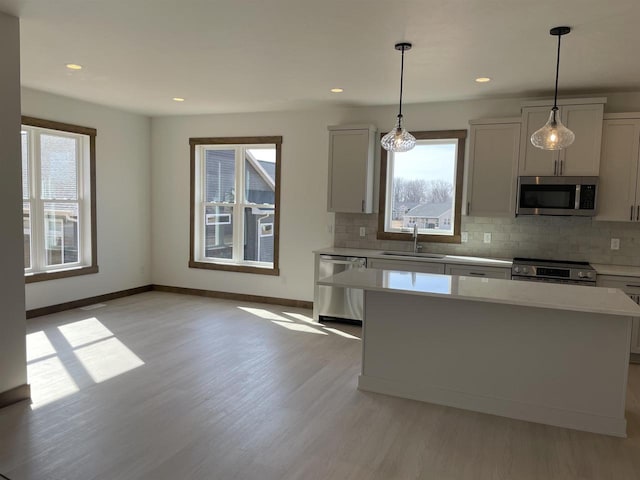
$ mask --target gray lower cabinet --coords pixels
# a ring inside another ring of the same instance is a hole
[[[636,277],[628,277],[605,275],[598,275],[596,284],[598,287],[613,288],[618,288],[624,292],[634,301],[640,305],[640,278]],[[640,318],[634,318],[633,322],[631,344],[631,353],[640,354]]]
[[[447,264],[444,272],[449,275],[467,276],[484,278],[505,279],[510,279],[511,275],[511,269],[509,268],[496,267],[474,266],[465,265]]]
[[[369,258],[367,265],[367,268],[372,268],[394,270],[416,272],[424,273],[445,274],[445,264],[441,263],[433,263],[422,261],[407,261],[388,259]]]

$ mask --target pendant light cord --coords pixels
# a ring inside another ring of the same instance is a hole
[[[554,108],[553,106],[554,111],[557,111],[557,103],[558,87],[559,71],[560,57],[560,53],[561,39],[562,35],[560,34],[558,37],[557,57],[556,70],[555,84],[554,101]]]
[[[403,86],[403,80],[404,62],[405,46],[402,46],[401,53],[401,73],[400,92],[399,111],[398,118],[399,122],[399,126],[401,126],[402,116],[402,108]]]

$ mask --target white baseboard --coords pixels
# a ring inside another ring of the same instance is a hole
[[[386,379],[360,375],[358,381],[358,388],[362,390],[421,401],[516,419],[590,432],[626,438],[626,418],[608,417],[581,412],[527,403],[500,398],[495,398],[447,389],[436,386],[423,386],[419,388],[410,388]]]

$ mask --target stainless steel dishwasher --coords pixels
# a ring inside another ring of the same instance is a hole
[[[364,294],[362,289],[345,288],[316,285],[316,300],[318,320],[345,320],[353,322],[359,322],[363,321],[364,299]],[[350,269],[361,268],[366,268],[367,258],[333,255],[319,255],[317,279],[325,278]]]

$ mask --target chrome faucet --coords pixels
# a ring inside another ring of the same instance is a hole
[[[417,223],[414,223],[413,230],[412,239],[413,237],[413,253],[418,253],[422,248],[422,246],[417,244],[418,238],[418,230]]]

